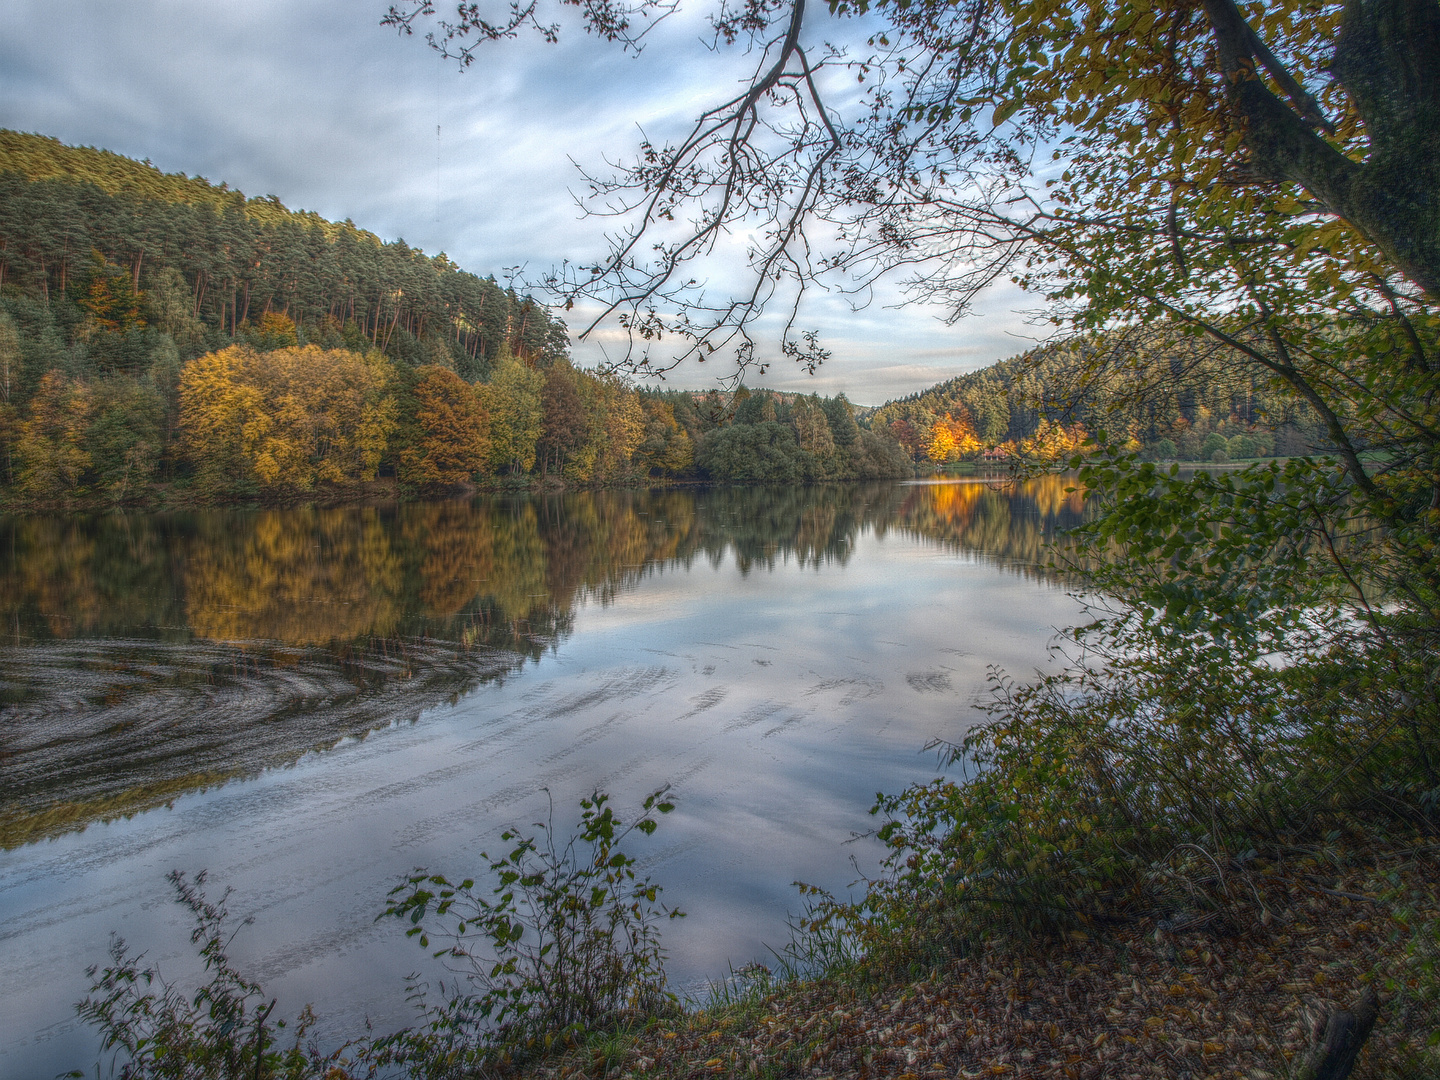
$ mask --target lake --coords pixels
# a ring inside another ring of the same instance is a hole
[[[574,822],[580,796],[605,789],[623,816],[658,786],[672,784],[678,809],[631,851],[688,917],[664,926],[672,985],[690,992],[785,943],[797,879],[842,892],[879,858],[868,811],[876,794],[938,775],[932,739],[957,739],[977,720],[992,665],[1023,677],[1045,664],[1055,629],[1075,622],[1080,608],[1045,562],[1045,539],[1080,521],[1084,505],[1067,477],[1043,476],[1018,486],[966,481],[587,493],[346,508],[0,519],[0,1026],[0,1077],[47,1076],[96,1063],[99,1039],[72,1016],[113,930],[178,979],[193,971],[186,916],[170,899],[167,872],[208,870],[214,892],[230,886],[232,912],[255,920],[234,942],[237,965],[280,999],[277,1016],[314,1003],[323,1039],[406,1023],[406,974],[439,974],[397,924],[374,922],[388,889],[415,866],[475,876],[505,827],[543,819],[552,800],[557,826]]]

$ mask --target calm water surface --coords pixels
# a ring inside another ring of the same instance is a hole
[[[0,1077],[48,1076],[96,1062],[98,1041],[72,1014],[114,930],[177,978],[191,972],[187,922],[167,894],[166,872],[208,869],[212,883],[233,888],[231,910],[256,922],[238,936],[233,955],[291,1014],[312,1001],[324,1038],[405,1023],[404,981],[427,957],[393,925],[373,921],[388,888],[414,866],[473,873],[504,827],[542,818],[552,797],[560,823],[573,819],[579,797],[601,787],[625,810],[663,783],[675,786],[679,809],[633,851],[689,918],[665,927],[672,981],[691,990],[784,942],[797,878],[841,891],[878,857],[867,812],[875,795],[937,774],[930,739],[959,737],[976,718],[991,664],[1022,675],[1043,664],[1054,629],[1075,621],[1077,604],[1043,569],[1043,538],[1080,520],[1081,504],[1063,477],[1042,477],[1016,489],[974,482],[618,493],[339,509],[0,521]]]

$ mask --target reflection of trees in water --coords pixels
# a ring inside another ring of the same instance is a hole
[[[170,530],[178,523],[123,516],[92,518],[0,518],[0,642],[50,638],[108,636],[118,627],[149,626],[159,635],[169,628],[182,628],[185,622],[183,598],[175,590]]]
[[[515,668],[518,656],[490,649],[470,651],[448,642],[377,640],[365,647],[353,642],[338,652],[249,642],[244,648],[225,643],[80,638],[0,650],[0,684],[14,691],[0,728],[0,763],[5,781],[0,799],[0,848],[7,848],[90,823],[158,806],[180,795],[294,761],[308,751],[328,748],[345,737],[363,738],[374,728],[399,720],[413,720],[423,711]]]
[[[697,545],[709,560],[717,563],[732,551],[741,572],[773,567],[778,561],[794,559],[801,566],[816,567],[829,562],[847,563],[855,540],[866,527],[882,533],[893,511],[897,487],[890,482],[798,487],[754,487],[714,489],[698,495]]]
[[[859,535],[896,530],[1011,565],[1035,566],[1043,561],[1044,534],[1079,522],[1084,503],[1064,477],[1046,475],[1013,489],[976,483],[925,485],[868,484],[608,492],[394,506],[0,521],[0,704],[0,755],[7,783],[0,799],[0,844],[12,844],[161,802],[187,790],[254,772],[423,711],[556,646],[570,632],[579,603],[610,601],[658,567],[733,559],[743,574],[792,561],[805,568],[849,561]]]
[[[883,536],[890,527],[1009,563],[1042,563],[1044,536],[1079,522],[1084,503],[1068,477],[1049,475],[1013,487],[980,483],[920,485],[866,484],[574,493],[547,497],[360,507],[61,519],[23,518],[0,521],[0,639],[15,642],[113,637],[279,643],[338,651],[376,641],[425,638],[533,652],[566,631],[581,599],[608,601],[657,565],[733,557],[744,572],[792,559],[804,567],[847,561],[862,530]]]
[[[1075,478],[1060,474],[1047,474],[1016,483],[997,484],[978,482],[910,486],[896,511],[896,525],[905,531],[952,548],[1018,569],[1023,573],[1040,573],[1058,535],[1083,522],[1086,497],[1076,488]]]
[[[352,512],[332,508],[254,513],[238,530],[227,515],[205,515],[192,544],[187,545],[183,581],[189,625],[197,637],[218,641],[274,640],[300,646],[345,642],[366,636],[384,638],[396,635],[403,613],[404,567],[376,510],[368,508]]]

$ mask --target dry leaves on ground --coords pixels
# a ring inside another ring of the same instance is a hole
[[[1139,923],[1106,938],[1020,952],[995,947],[952,963],[926,980],[863,993],[841,981],[791,987],[754,1006],[657,1022],[607,1058],[591,1049],[533,1070],[542,1080],[598,1080],[602,1077],[795,1077],[915,1080],[967,1077],[1099,1078],[1283,1078],[1287,1062],[1307,1044],[1315,1016],[1353,1003],[1379,968],[1380,979],[1405,978],[1393,940],[1397,927],[1391,908],[1370,900],[1377,881],[1356,873],[1343,879],[1295,874],[1264,885],[1264,910],[1273,913],[1240,931],[1208,928],[1178,933]],[[1356,1076],[1397,1055],[1416,1030],[1385,1008]],[[1440,882],[1440,867],[1432,855],[1406,870]],[[1440,899],[1429,889],[1430,908],[1420,919],[1440,920]]]

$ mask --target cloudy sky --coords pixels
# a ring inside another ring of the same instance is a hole
[[[704,107],[729,94],[756,61],[735,51],[707,50],[698,11],[661,24],[638,59],[572,31],[553,47],[533,38],[492,47],[464,74],[429,50],[419,36],[406,39],[379,25],[385,0],[0,0],[0,125],[149,160],[160,169],[226,181],[251,196],[273,194],[292,208],[312,210],[450,257],[481,275],[519,266],[535,278],[562,260],[591,261],[603,253],[606,221],[582,217],[572,193],[581,189],[576,164],[595,168],[634,149],[642,131],[656,140],[682,132]],[[892,310],[884,297],[858,313],[839,297],[819,297],[806,309],[799,325],[817,328],[834,356],[814,377],[780,363],[749,383],[832,394],[843,390],[856,402],[876,404],[1023,350],[1042,332],[1016,313],[1038,305],[1009,286],[998,286],[982,299],[977,315],[948,328],[928,309]],[[704,387],[728,371],[706,365],[672,373],[671,385]],[[616,337],[602,328],[595,341],[576,343],[577,360],[594,364]],[[721,283],[735,274],[733,265],[706,267],[707,279]],[[812,27],[815,37],[853,33],[853,27]]]

